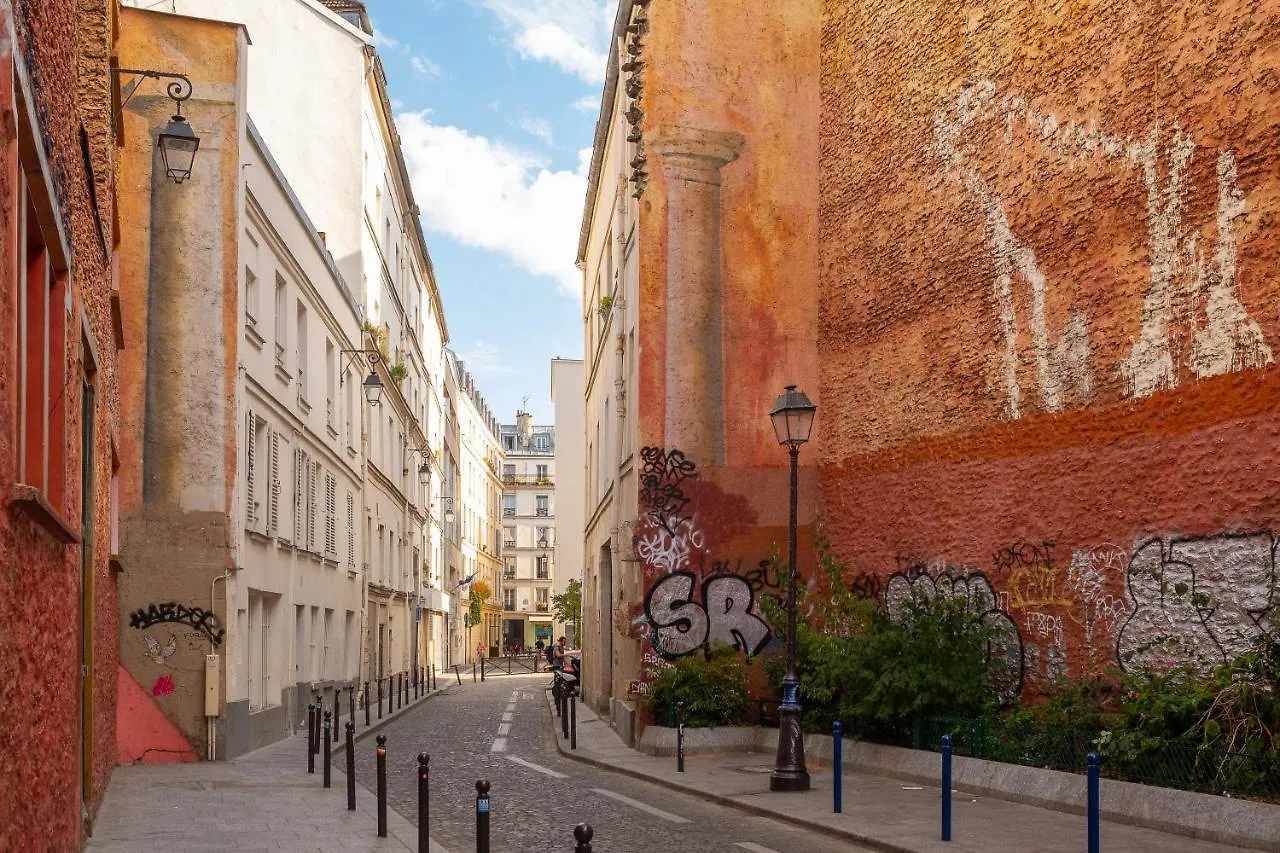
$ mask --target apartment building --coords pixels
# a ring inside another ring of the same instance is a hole
[[[588,193],[576,259],[583,270],[584,367],[581,435],[584,457],[582,547],[583,657],[597,663],[584,669],[583,697],[599,712],[622,723],[624,730],[634,717],[637,697],[627,695],[627,682],[613,677],[615,666],[622,674],[639,668],[638,648],[613,629],[619,618],[626,619],[627,613],[615,613],[626,581],[625,569],[635,568],[632,541],[638,511],[637,430],[639,364],[636,359],[638,319],[638,234],[639,202],[633,160],[641,154],[640,138],[627,118],[629,103],[624,82],[635,73],[622,70],[629,57],[625,46],[633,12],[631,4],[623,2],[615,25],[588,181]],[[632,581],[627,598],[634,601],[638,585]]]
[[[502,466],[502,479],[503,641],[508,646],[514,642],[526,648],[541,640],[545,643],[552,641],[554,632],[551,598],[554,587],[555,511],[555,426],[534,425],[531,413],[521,410],[516,413],[516,424],[500,426],[501,447],[505,457]]]
[[[466,632],[462,660],[469,661],[479,654],[495,656],[503,651],[500,636],[502,613],[500,594],[501,574],[499,510],[502,486],[499,476],[504,457],[500,446],[499,424],[478,390],[473,377],[462,361],[455,361],[458,392],[458,428],[459,448],[458,493],[455,507],[462,575],[473,579],[456,597],[458,622]]]
[[[556,503],[553,563],[555,567],[552,596],[564,595],[573,581],[583,581],[586,480],[586,453],[584,405],[584,359],[554,358],[551,363],[551,393],[554,409],[555,431],[560,440],[554,443],[554,470],[556,474]],[[554,625],[556,636],[566,636],[571,646],[578,647],[581,641],[581,616]]]

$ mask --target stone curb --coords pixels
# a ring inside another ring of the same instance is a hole
[[[839,839],[852,842],[889,853],[918,853],[917,849],[895,844],[888,841],[826,824],[744,803],[728,796],[710,792],[696,786],[682,783],[669,778],[650,774],[631,768],[619,766],[572,750],[564,740],[556,723],[554,700],[547,689],[547,713],[557,747],[562,756],[612,772],[664,786],[693,796],[749,814],[772,819]]]

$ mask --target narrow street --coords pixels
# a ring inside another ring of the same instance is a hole
[[[550,675],[500,676],[435,698],[381,730],[387,737],[389,803],[403,817],[416,823],[416,754],[424,749],[431,757],[431,837],[452,853],[475,849],[475,781],[484,778],[491,782],[491,850],[496,851],[564,851],[573,849],[573,826],[586,821],[596,830],[592,848],[603,853],[639,853],[687,851],[841,853],[858,853],[853,845],[727,808],[561,757],[556,749],[545,691]],[[374,741],[368,738],[357,745],[357,777],[370,791],[376,787]],[[747,756],[743,765],[769,763],[760,756]]]

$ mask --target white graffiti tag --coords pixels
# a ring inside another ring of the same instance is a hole
[[[671,516],[664,526],[648,519],[643,531],[637,539],[636,553],[645,564],[668,574],[689,568],[689,559],[692,553],[703,550],[705,540],[702,531],[695,526],[693,519]]]

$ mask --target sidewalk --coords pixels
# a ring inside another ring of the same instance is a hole
[[[91,853],[146,853],[150,851],[182,851],[186,853],[220,853],[224,851],[291,851],[357,851],[417,851],[417,828],[388,808],[388,838],[377,837],[376,797],[357,783],[355,811],[347,811],[345,765],[341,750],[333,751],[331,789],[322,788],[322,753],[316,757],[315,774],[306,773],[306,735],[290,737],[229,761],[115,767],[86,849]],[[358,712],[357,739],[370,734],[428,699],[457,685],[450,673],[450,684],[430,693],[378,721],[375,716],[370,727],[363,726],[363,711]],[[447,853],[432,840],[432,853]]]
[[[809,765],[813,790],[801,793],[774,793],[769,790],[769,775],[773,762],[772,754],[752,753],[686,756],[686,773],[677,773],[675,758],[650,756],[627,747],[613,729],[582,702],[577,704],[578,750],[570,750],[568,741],[560,737],[560,723],[548,694],[549,708],[559,750],[567,757],[649,781],[750,813],[775,819],[893,853],[1076,853],[1087,850],[1086,818],[1027,805],[957,793],[953,798],[953,841],[940,841],[940,788],[844,770],[842,814],[833,814],[832,777],[829,766]],[[1102,850],[1129,853],[1208,853],[1241,849],[1103,820],[1100,833]]]

